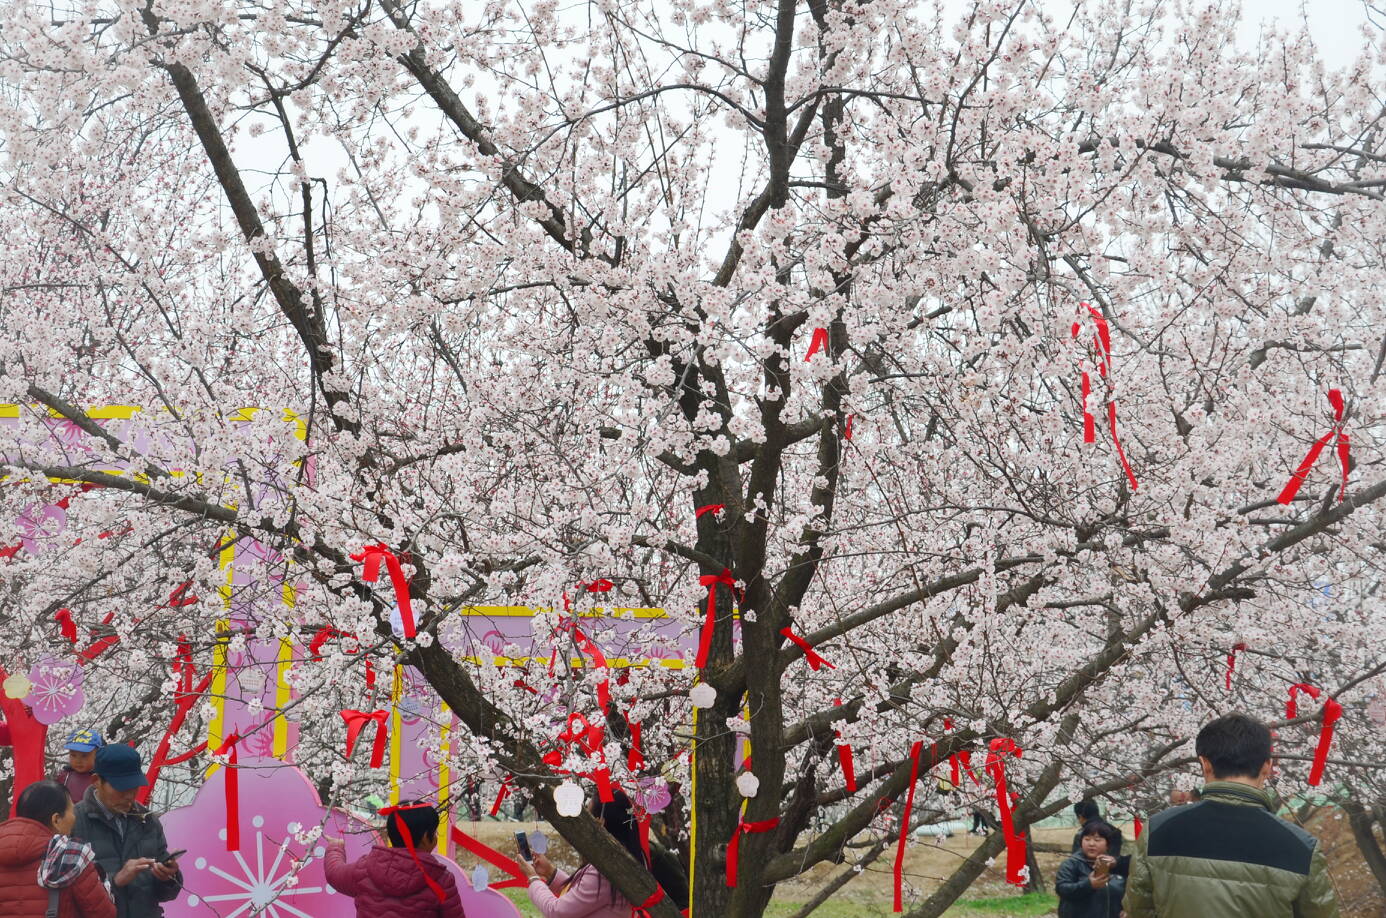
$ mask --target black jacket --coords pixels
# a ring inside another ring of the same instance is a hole
[[[1056,881],[1056,891],[1060,899],[1058,918],[1116,918],[1120,915],[1126,879],[1113,873],[1104,888],[1096,889],[1091,886],[1092,864],[1079,853],[1071,856],[1060,865]]]
[[[95,852],[95,860],[112,882],[118,918],[161,918],[163,911],[160,903],[175,899],[182,887],[182,873],[170,881],[159,881],[148,871],[141,872],[128,886],[120,887],[114,884],[115,876],[127,861],[134,858],[166,859],[170,852],[160,820],[140,804],[134,804],[130,814],[113,817],[124,825],[123,833],[118,831],[107,811],[95,800],[96,789],[91,787],[76,808],[76,820],[71,835],[89,843]]]

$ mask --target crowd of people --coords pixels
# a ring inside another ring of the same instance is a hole
[[[1322,850],[1313,836],[1278,816],[1266,784],[1271,772],[1271,735],[1264,723],[1233,713],[1210,722],[1198,734],[1195,747],[1205,783],[1201,791],[1172,793],[1169,807],[1151,818],[1130,854],[1123,853],[1123,836],[1090,799],[1074,806],[1081,827],[1055,881],[1062,918],[1336,918],[1339,913]],[[13,817],[0,825],[0,915],[22,918],[157,918],[182,888],[181,850],[171,851],[159,819],[136,799],[147,782],[138,752],[129,745],[104,743],[99,733],[85,729],[69,736],[67,766],[49,778],[22,788]],[[437,808],[423,801],[409,801],[386,809],[385,839],[352,864],[346,860],[344,839],[328,839],[324,867],[328,883],[354,900],[357,918],[463,918],[462,903],[450,871],[430,852],[436,847],[441,817]],[[585,862],[570,874],[553,865],[542,852],[531,852],[520,863],[528,878],[528,897],[544,918],[627,918],[633,908],[598,867]],[[642,846],[630,798],[617,789],[611,802],[591,801],[590,812],[637,863],[645,865],[674,900],[687,899],[687,889],[652,863]]]

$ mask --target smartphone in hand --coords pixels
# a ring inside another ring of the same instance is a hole
[[[533,861],[533,855],[527,834],[523,832],[516,832],[514,835],[521,857],[526,861]]]
[[[162,863],[169,864],[187,853],[187,849],[180,849],[170,853],[162,861]]]

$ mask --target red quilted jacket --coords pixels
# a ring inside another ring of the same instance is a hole
[[[0,824],[0,914],[9,918],[44,918],[50,891],[38,885],[37,872],[53,833],[40,822],[16,817]],[[95,865],[89,865],[74,883],[60,892],[59,918],[116,918],[116,908],[97,875]]]
[[[407,850],[375,845],[365,857],[347,865],[343,846],[328,844],[324,860],[324,869],[328,883],[343,894],[354,897],[357,918],[465,918],[456,884],[450,872],[430,854],[420,852],[419,858],[428,874],[443,890],[445,897],[440,903]]]

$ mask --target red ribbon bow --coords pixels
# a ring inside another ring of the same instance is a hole
[[[700,585],[708,587],[708,594],[705,620],[701,631],[695,665],[699,669],[705,668],[710,650],[716,618],[716,597],[718,584],[724,585],[735,591],[736,580],[729,569],[725,568],[719,575],[704,575],[700,577]]]
[[[446,900],[446,896],[442,888],[430,875],[424,867],[418,855],[411,832],[405,820],[399,813],[403,810],[419,809],[427,807],[431,808],[431,804],[421,803],[397,805],[384,808],[378,811],[380,815],[385,816],[388,824],[390,815],[395,816],[395,825],[399,832],[411,857],[423,878],[440,903]]]
[[[893,869],[894,898],[893,911],[898,913],[903,911],[903,863],[919,769],[922,741],[915,741],[911,750],[911,773]]]
[[[225,793],[226,823],[226,848],[228,852],[240,851],[239,816],[238,756],[236,745],[241,738],[233,731],[214,752],[218,755],[229,753],[229,760],[226,766]]]
[[[595,580],[590,583],[581,585],[588,592],[608,592],[613,589],[614,583],[608,579],[603,578]]]
[[[805,659],[813,670],[817,671],[824,666],[830,669],[835,669],[834,665],[815,652],[814,646],[793,632],[790,627],[786,626],[780,630],[780,634],[798,646],[804,651]]]
[[[1088,303],[1080,303],[1082,307],[1086,308],[1097,328],[1093,341],[1098,372],[1102,378],[1107,379],[1112,365],[1111,338],[1108,324],[1103,314]],[[1138,488],[1138,483],[1128,462],[1118,435],[1117,424],[1117,408],[1114,400],[1107,403],[1107,411],[1112,440],[1123,469],[1133,491]],[[1086,369],[1080,369],[1080,376],[1084,425],[1084,443],[1096,442],[1095,421],[1088,407],[1088,400],[1091,393],[1090,377]],[[1072,323],[1071,336],[1076,340],[1081,333],[1082,320]]]
[[[779,823],[779,817],[753,822],[739,822],[729,842],[727,850],[726,873],[726,886],[736,888],[738,877],[739,845],[741,837],[746,834],[761,833],[774,829]]]
[[[1333,427],[1313,444],[1300,464],[1282,490],[1276,501],[1283,505],[1290,504],[1325,446],[1336,437],[1337,441],[1336,446],[1341,468],[1342,483],[1340,488],[1339,501],[1344,499],[1350,464],[1350,449],[1349,438],[1343,431],[1345,405],[1341,390],[1331,388],[1326,395],[1334,410],[1335,419]]]
[[[490,816],[496,816],[499,812],[503,802],[510,793],[513,776],[507,775],[502,782],[490,812]]]
[[[1007,850],[1006,883],[1025,886],[1024,871],[1027,860],[1027,838],[1016,832],[1010,797],[1007,788],[1004,759],[1007,754],[1020,758],[1023,752],[1011,739],[997,738],[991,741],[985,770],[994,780],[997,803]]]
[[[1341,718],[1344,709],[1336,700],[1325,694],[1317,687],[1307,683],[1298,683],[1290,687],[1286,710],[1287,719],[1294,719],[1298,716],[1297,711],[1296,696],[1300,691],[1317,701],[1323,693],[1325,698],[1322,714],[1322,725],[1307,782],[1310,786],[1318,786],[1321,782],[1328,754],[1331,747],[1336,722]]]
[[[1227,663],[1225,675],[1226,690],[1230,692],[1232,688],[1233,675],[1236,661],[1236,653],[1247,651],[1247,644],[1244,642],[1238,642],[1232,646],[1226,658]]]
[[[374,721],[377,725],[369,768],[379,768],[383,764],[388,732],[387,719],[389,715],[384,709],[368,712],[347,709],[339,712],[346,725],[346,757],[350,758],[359,735],[367,723]]]
[[[468,852],[490,863],[509,875],[512,879],[505,881],[499,881],[489,884],[490,889],[517,888],[527,887],[528,879],[518,863],[512,859],[470,836],[454,825],[451,830],[451,836],[454,842]]]
[[[816,353],[827,348],[829,339],[827,329],[823,327],[817,327],[813,329],[811,341],[805,358],[805,362],[809,362]]]
[[[604,765],[588,775],[596,784],[599,798],[604,803],[612,802],[614,798],[609,769],[605,765],[605,727],[591,724],[582,713],[571,713],[569,717],[566,729],[557,735],[557,740],[567,745],[577,745],[590,756],[599,758]]]
[[[383,542],[363,548],[361,552],[350,556],[352,560],[363,561],[362,581],[369,583],[378,582],[380,563],[384,560],[395,592],[403,627],[403,636],[407,639],[415,638],[416,633],[408,582],[398,558]]]

